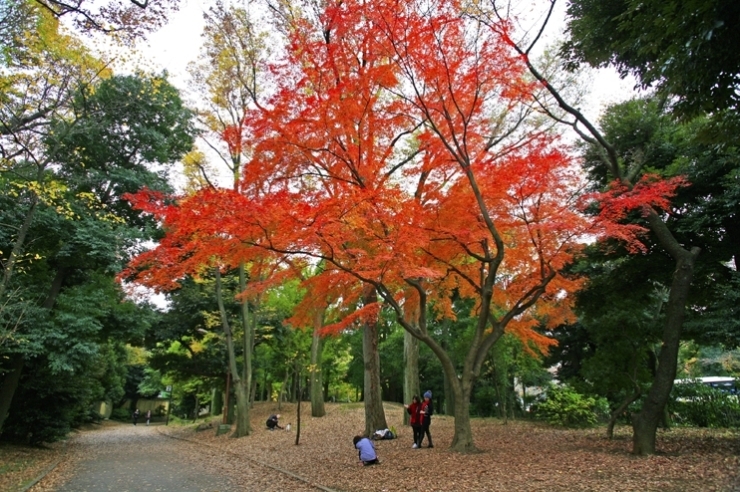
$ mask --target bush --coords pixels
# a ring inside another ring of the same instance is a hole
[[[737,396],[697,382],[698,383],[676,384],[671,395],[672,399],[669,403],[669,411],[675,423],[679,425],[702,427],[721,427],[725,428],[740,427],[740,403]]]
[[[595,425],[601,416],[608,413],[608,403],[601,398],[588,397],[578,393],[568,386],[551,386],[547,392],[547,398],[536,406],[536,417],[545,420],[552,425],[568,427],[587,427]]]
[[[128,409],[122,408],[116,408],[112,410],[110,417],[111,420],[124,421],[132,420],[131,413]]]

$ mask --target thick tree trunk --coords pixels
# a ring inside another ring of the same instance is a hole
[[[247,389],[248,387],[243,379],[237,366],[233,335],[228,319],[223,300],[221,284],[221,274],[217,267],[215,270],[216,284],[216,296],[223,328],[227,344],[227,349],[231,379],[234,386],[237,398],[237,406],[235,419],[236,423],[236,429],[232,437],[242,437],[248,435],[249,431],[249,419]]]
[[[640,455],[654,454],[656,449],[655,445],[657,428],[661,419],[671,391],[676,374],[678,354],[686,303],[693,276],[694,265],[699,252],[699,248],[693,248],[690,252],[682,249],[672,252],[677,261],[677,266],[673,276],[669,298],[666,308],[666,316],[661,346],[655,378],[640,412],[633,416],[633,453]]]
[[[378,322],[366,322],[363,326],[363,349],[364,371],[364,396],[365,418],[365,435],[370,436],[378,429],[388,428],[382,404],[382,390],[381,386],[378,332]],[[376,299],[374,291],[365,297],[365,302],[374,302]]]
[[[11,358],[10,368],[0,384],[0,432],[2,432],[4,423],[7,418],[14,394],[18,386],[24,363],[23,355],[19,354],[14,354]]]
[[[413,396],[417,396],[421,397],[420,392],[419,371],[418,367],[419,357],[419,340],[411,335],[408,331],[404,331],[404,385],[403,389],[404,393],[404,403],[409,404],[412,400]],[[404,425],[409,425],[410,415],[404,411],[403,414],[403,421]]]
[[[241,437],[249,435],[250,431],[249,413],[248,409],[249,405],[248,396],[248,390],[244,380],[235,381],[236,403],[236,429],[232,437]]]
[[[453,383],[453,392],[455,396],[454,427],[454,434],[452,443],[450,449],[456,452],[467,453],[472,453],[478,451],[473,442],[472,432],[470,424],[470,417],[469,412],[471,385],[458,382]]]
[[[323,325],[324,313],[320,310],[315,313],[312,340],[310,367],[309,369],[310,383],[311,413],[313,417],[324,417],[325,413],[323,386],[323,377],[321,369],[321,360],[323,345],[322,340],[319,334],[320,329]]]

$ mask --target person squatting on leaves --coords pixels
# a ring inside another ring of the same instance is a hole
[[[280,414],[274,414],[269,416],[266,422],[266,425],[269,430],[274,430],[275,428],[279,429],[283,429],[279,424],[279,422]]]
[[[433,448],[433,445],[431,435],[429,431],[429,427],[431,423],[431,417],[433,414],[432,391],[428,390],[424,394],[424,400],[421,404],[421,408],[420,413],[422,417],[422,433],[419,440],[418,447],[421,447],[424,435],[425,434],[428,440],[428,448]]]
[[[380,463],[377,457],[374,445],[371,440],[366,437],[358,436],[353,437],[353,443],[355,448],[359,450],[359,460],[366,466],[372,465]]]
[[[415,449],[420,448],[423,437],[421,407],[422,406],[418,395],[414,395],[411,404],[404,406],[411,417],[409,421],[413,431],[413,443],[412,448]]]

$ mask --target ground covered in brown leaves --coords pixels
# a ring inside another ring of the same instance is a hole
[[[62,461],[66,451],[66,442],[60,442],[50,446],[32,447],[13,445],[4,443],[0,444],[0,492],[14,492],[22,490],[42,476],[58,463]]]
[[[351,439],[365,429],[362,404],[328,404],[325,418],[310,418],[310,406],[304,404],[300,444],[295,446],[295,428],[288,432],[269,432],[263,426],[269,413],[282,413],[281,423],[296,422],[294,405],[285,405],[279,411],[276,404],[257,404],[252,412],[253,434],[239,440],[208,431],[180,430],[177,435],[217,447],[241,457],[266,462],[306,478],[310,481],[336,490],[411,491],[451,491],[455,490],[518,491],[719,491],[740,490],[740,433],[720,430],[676,429],[661,432],[659,438],[660,455],[636,458],[629,453],[631,442],[630,428],[617,429],[615,440],[606,440],[604,428],[585,430],[563,430],[532,422],[504,422],[494,419],[473,419],[472,424],[475,442],[481,453],[462,455],[448,450],[454,431],[452,417],[434,415],[431,427],[435,448],[411,449],[412,439],[411,429],[402,425],[402,406],[393,404],[385,404],[387,423],[396,427],[400,435],[396,440],[375,441],[381,466],[360,467]]]
[[[431,429],[436,448],[411,449],[411,429],[402,425],[402,406],[394,404],[385,405],[388,424],[396,427],[400,435],[397,440],[375,441],[381,465],[369,467],[360,466],[351,439],[364,430],[363,404],[328,404],[326,418],[311,418],[309,405],[304,404],[299,446],[295,445],[296,405],[257,403],[252,412],[253,434],[240,439],[215,435],[215,428],[197,432],[194,425],[158,427],[152,430],[177,438],[194,460],[222,460],[219,469],[246,490],[272,490],[268,485],[252,488],[257,473],[264,473],[280,484],[279,490],[312,490],[312,485],[340,491],[455,491],[727,491],[740,490],[740,434],[735,431],[678,428],[660,432],[658,442],[660,454],[648,457],[630,456],[630,428],[617,429],[615,440],[606,440],[603,428],[587,430],[563,430],[531,422],[472,419],[475,442],[481,453],[462,455],[448,450],[453,434],[452,417],[434,415]],[[42,451],[24,448],[0,447],[0,491],[17,491],[23,480],[29,480],[58,458],[64,458],[57,470],[31,490],[55,490],[49,485],[74,472],[74,455],[61,444]],[[266,431],[264,422],[270,413],[282,413],[281,424],[293,423],[291,431]],[[70,449],[75,449],[73,437]]]

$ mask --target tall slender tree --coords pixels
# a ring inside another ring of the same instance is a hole
[[[553,97],[557,106],[567,113],[568,117],[559,120],[575,129],[581,137],[601,148],[603,163],[614,180],[610,189],[601,198],[602,217],[613,235],[617,235],[633,245],[638,245],[639,241],[634,232],[641,228],[624,228],[614,227],[628,211],[639,211],[645,219],[643,231],[649,229],[664,251],[673,258],[675,265],[674,275],[671,281],[669,298],[666,305],[661,347],[656,375],[640,412],[633,417],[633,453],[638,454],[654,454],[657,427],[670,393],[676,373],[677,358],[688,296],[693,277],[696,260],[701,250],[698,246],[681,243],[668,225],[665,213],[670,206],[667,198],[674,196],[676,188],[683,182],[656,179],[644,173],[648,164],[636,154],[624,160],[617,154],[613,145],[607,141],[602,132],[580,111],[565,99],[560,91],[538,70],[530,56],[550,18],[555,4],[553,0],[544,23],[536,31],[533,39],[520,42],[507,35],[507,43],[517,51],[526,64],[531,74]],[[492,2],[476,10],[475,17],[495,30],[504,17],[502,11]],[[655,51],[652,45],[648,51]]]

